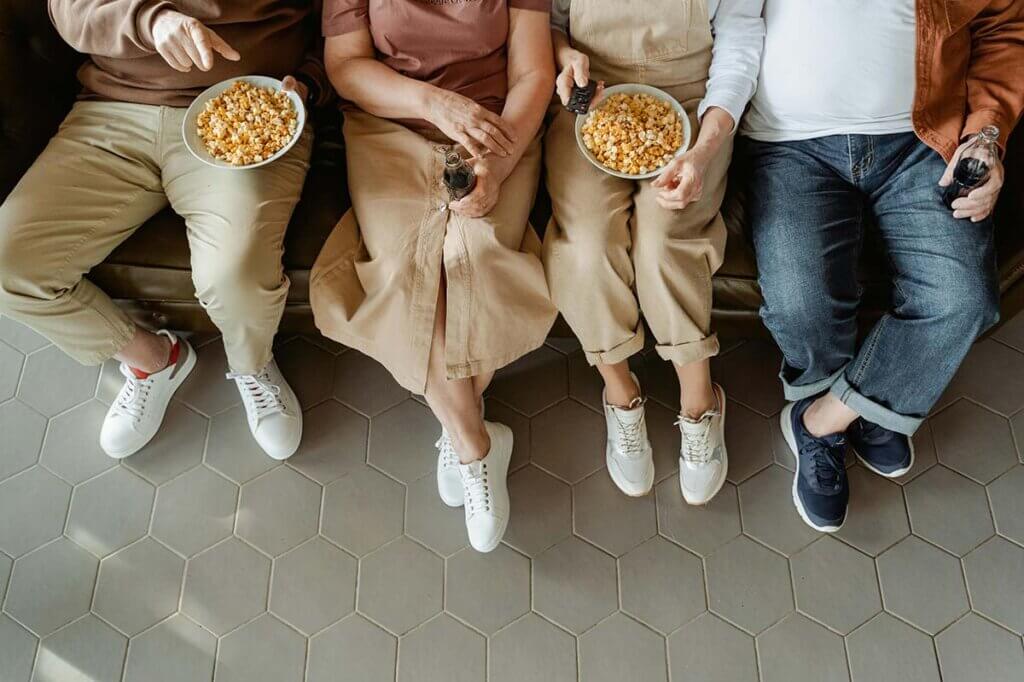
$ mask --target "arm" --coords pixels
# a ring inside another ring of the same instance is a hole
[[[168,0],[48,0],[48,7],[51,20],[61,37],[78,52],[116,58],[129,58],[150,55],[156,53],[153,32],[156,16],[162,11],[176,9]]]
[[[714,37],[713,52],[706,95],[698,107],[698,117],[703,118],[710,107],[718,107],[728,112],[732,119],[734,130],[756,88],[765,35],[765,25],[762,16],[763,0],[721,0],[711,21]]]

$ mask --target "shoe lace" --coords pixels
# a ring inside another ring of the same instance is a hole
[[[281,388],[272,381],[265,367],[261,372],[254,374],[227,373],[226,377],[235,381],[240,388],[244,399],[253,409],[258,419],[277,413],[285,413],[285,407],[281,397]]]
[[[127,380],[116,398],[113,406],[115,413],[137,421],[143,417],[148,399],[153,385],[152,376],[141,380],[127,366],[122,364],[120,370]]]
[[[693,421],[681,416],[674,424],[680,428],[684,445],[682,455],[684,461],[695,464],[706,464],[710,462],[712,455],[710,440],[712,418],[718,413],[706,413],[699,421]]]
[[[479,513],[491,511],[491,495],[487,465],[486,461],[479,461],[462,468],[465,497],[465,503],[468,517],[470,518]]]
[[[457,466],[459,461],[450,437],[445,431],[434,445],[438,448],[441,459],[441,468],[452,468]]]
[[[826,441],[819,439],[811,439],[806,447],[809,448],[809,460],[811,464],[809,474],[814,477],[821,489],[837,491],[841,486],[841,479],[845,472],[844,454],[845,450],[845,441],[840,439],[831,445]]]
[[[618,410],[611,411],[618,425],[619,441],[619,450],[624,457],[632,459],[642,457],[646,443],[643,435],[645,426],[645,414],[642,414],[636,421],[623,421],[619,416]],[[627,409],[631,410],[642,409],[644,403],[641,397],[632,402]]]

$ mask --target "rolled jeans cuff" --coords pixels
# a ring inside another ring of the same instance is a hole
[[[642,350],[645,343],[645,336],[643,323],[639,323],[633,336],[608,351],[584,351],[586,359],[591,366],[616,364],[626,360]]]
[[[783,371],[780,371],[780,379],[783,385],[784,391],[784,395],[787,401],[794,402],[818,395],[828,391],[845,372],[846,364],[830,376],[812,383],[804,385],[794,385],[788,382],[785,377],[785,364],[783,364]]]
[[[831,386],[830,391],[842,402],[866,420],[889,430],[911,437],[921,425],[923,418],[905,416],[895,412],[862,395],[846,379],[845,374],[841,374]]]

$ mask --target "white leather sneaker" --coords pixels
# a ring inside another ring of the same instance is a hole
[[[608,471],[614,483],[626,496],[637,497],[647,495],[653,486],[655,472],[653,458],[653,452],[646,429],[644,398],[637,398],[627,409],[609,405],[603,392],[602,398],[606,419],[607,431],[606,462]],[[631,375],[639,390],[639,383],[636,376]]]
[[[276,460],[285,460],[296,452],[301,440],[303,418],[300,404],[295,394],[279,370],[275,360],[271,359],[267,366],[257,374],[228,373],[226,378],[234,380],[242,398],[250,430],[255,440],[270,457]]]
[[[513,447],[513,434],[510,428],[500,423],[484,422],[491,440],[491,449],[485,459],[458,465],[464,491],[466,528],[471,546],[479,552],[486,553],[495,549],[501,541],[507,527],[510,513],[510,506],[507,485],[507,474]]]
[[[170,359],[171,364],[159,372],[141,378],[130,368],[122,362],[120,370],[127,380],[109,409],[100,430],[100,446],[111,458],[122,459],[140,451],[158,432],[172,396],[195,367],[196,359],[194,351],[185,339],[177,337],[169,332],[162,330],[157,333],[170,339],[173,344]]]
[[[704,414],[697,421],[682,417],[675,423],[679,426],[682,437],[680,463],[680,488],[685,501],[692,505],[702,505],[708,503],[720,490],[725,482],[728,468],[728,461],[724,433],[726,402],[725,391],[716,383],[714,388],[718,401],[718,409]]]
[[[437,483],[439,495],[445,505],[452,507],[461,507],[464,503],[464,494],[462,480],[459,471],[459,459],[446,429],[442,428],[441,436],[434,446],[438,449],[437,470]],[[485,413],[485,405],[482,399],[480,405],[481,418]]]

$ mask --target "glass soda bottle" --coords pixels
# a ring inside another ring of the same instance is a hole
[[[472,192],[476,184],[476,175],[472,168],[461,156],[458,151],[452,149],[444,151],[444,163],[443,182],[448,191],[451,202],[460,200]]]
[[[975,188],[985,183],[988,179],[992,168],[999,158],[997,143],[1000,132],[996,126],[986,126],[974,136],[963,152],[954,170],[953,182],[944,190],[943,199],[946,206],[951,209],[955,200],[966,196]]]

